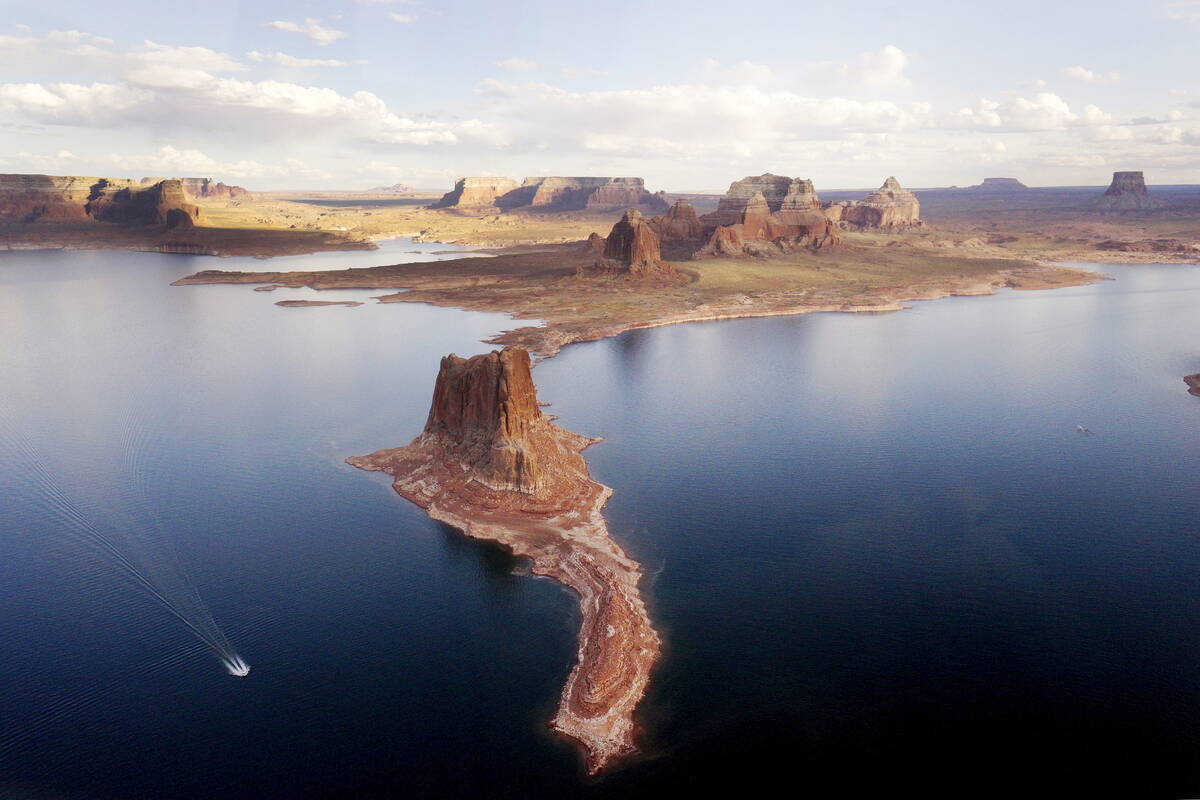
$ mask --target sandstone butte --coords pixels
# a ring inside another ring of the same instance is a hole
[[[425,509],[430,517],[459,529],[471,537],[498,543],[532,562],[532,572],[557,580],[578,595],[582,619],[575,664],[564,687],[551,727],[583,745],[588,772],[595,775],[619,757],[635,751],[633,711],[642,697],[661,646],[639,593],[640,568],[610,537],[601,511],[612,490],[592,480],[581,452],[597,441],[559,428],[542,414],[536,396],[528,351],[516,347],[464,359],[452,354],[442,359],[428,418],[422,433],[408,445],[346,460],[355,467],[389,473],[396,493]]]
[[[660,238],[653,227],[636,208],[629,208],[614,226],[605,241],[602,257],[596,264],[597,268],[626,274],[633,279],[654,279],[658,278],[686,280],[684,276],[661,259]]]
[[[1103,211],[1149,211],[1161,209],[1169,205],[1166,201],[1149,196],[1142,171],[1119,171],[1113,173],[1111,184],[1103,194],[1092,202],[1091,207]]]

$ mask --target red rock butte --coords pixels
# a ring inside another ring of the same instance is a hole
[[[581,452],[595,441],[555,426],[543,415],[538,404],[527,350],[512,348],[464,359],[452,354],[442,359],[425,430],[407,446],[346,459],[352,466],[391,474],[396,492],[426,510],[430,517],[458,528],[474,538],[496,542],[531,560],[533,573],[556,579],[579,595],[582,619],[576,662],[565,684],[551,728],[579,742],[585,750],[587,770],[593,774],[634,749],[633,711],[643,695],[660,646],[638,590],[641,569],[610,537],[601,511],[612,491],[591,479]]]

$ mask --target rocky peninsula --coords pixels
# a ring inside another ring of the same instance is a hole
[[[602,510],[612,491],[591,479],[581,452],[596,441],[554,425],[541,411],[532,378],[530,354],[525,349],[510,348],[464,359],[452,354],[442,359],[428,418],[422,433],[408,445],[346,460],[355,467],[391,474],[395,492],[426,510],[429,516],[478,539],[492,541],[531,561],[533,573],[557,580],[578,595],[582,617],[576,662],[565,684],[551,727],[584,746],[587,770],[593,775],[635,749],[633,716],[661,647],[638,590],[641,569],[609,536]]]

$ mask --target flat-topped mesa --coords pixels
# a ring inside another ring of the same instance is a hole
[[[408,445],[346,460],[353,466],[392,474],[396,492],[426,510],[431,518],[452,525],[475,538],[493,541],[530,560],[532,572],[558,580],[578,595],[582,619],[576,662],[563,689],[551,727],[584,745],[588,771],[594,774],[634,748],[633,711],[643,695],[660,646],[638,590],[641,569],[610,539],[601,511],[612,491],[591,479],[581,452],[595,441],[555,426],[539,409],[527,350],[511,348],[466,359],[451,355],[442,359],[426,428]]]
[[[456,181],[453,189],[445,194],[429,207],[434,208],[470,208],[494,206],[499,198],[519,188],[517,182],[511,178],[499,177],[463,177]]]
[[[1104,211],[1139,211],[1158,210],[1169,205],[1166,201],[1150,196],[1145,183],[1143,171],[1118,171],[1113,173],[1113,177],[1110,185],[1103,195],[1095,199],[1091,204],[1093,208]]]
[[[703,237],[704,227],[700,220],[694,207],[689,200],[680,197],[665,215],[653,217],[648,221],[652,228],[659,236],[662,242],[667,242],[697,240]]]
[[[967,188],[973,192],[990,193],[1021,192],[1026,191],[1030,188],[1016,178],[1004,177],[990,177],[983,180],[981,184],[975,185]]]
[[[830,216],[854,227],[890,230],[920,225],[920,205],[915,195],[902,187],[895,177],[888,177],[879,189],[871,193],[861,201],[833,206],[836,210]]]
[[[0,218],[25,222],[100,221],[142,226],[191,227],[201,219],[200,208],[187,202],[180,179],[167,179],[149,183],[130,180],[74,176],[22,175],[0,175]]]

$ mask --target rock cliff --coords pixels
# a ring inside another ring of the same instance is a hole
[[[532,572],[557,580],[578,594],[582,619],[575,665],[567,679],[551,727],[584,745],[588,772],[595,773],[634,748],[633,711],[643,694],[660,645],[637,588],[641,569],[610,539],[601,510],[612,491],[592,480],[580,452],[595,441],[555,426],[541,413],[531,375],[528,351],[513,348],[465,359],[452,355],[442,360],[425,429],[409,445],[346,460],[353,466],[392,474],[396,492],[426,510],[431,518],[447,523],[476,538],[497,542],[532,562]]]
[[[71,176],[23,175],[0,175],[0,219],[24,222],[53,221],[98,221],[143,226],[190,227],[200,220],[201,213],[198,207],[188,202],[180,179],[148,181]]]
[[[1149,211],[1161,209],[1169,205],[1166,201],[1150,196],[1145,183],[1142,171],[1119,171],[1113,173],[1113,177],[1110,185],[1103,195],[1095,199],[1091,204],[1093,208],[1103,211]]]
[[[541,465],[535,438],[543,420],[530,373],[528,352],[522,350],[510,350],[468,359],[452,355],[442,359],[429,415],[422,436],[428,440],[437,440],[444,451],[454,456],[471,479],[497,491],[534,492],[545,485],[545,468]]]
[[[434,208],[460,207],[465,208],[494,206],[499,198],[518,188],[518,184],[513,179],[500,177],[465,177],[457,180],[453,189],[430,206]]]

